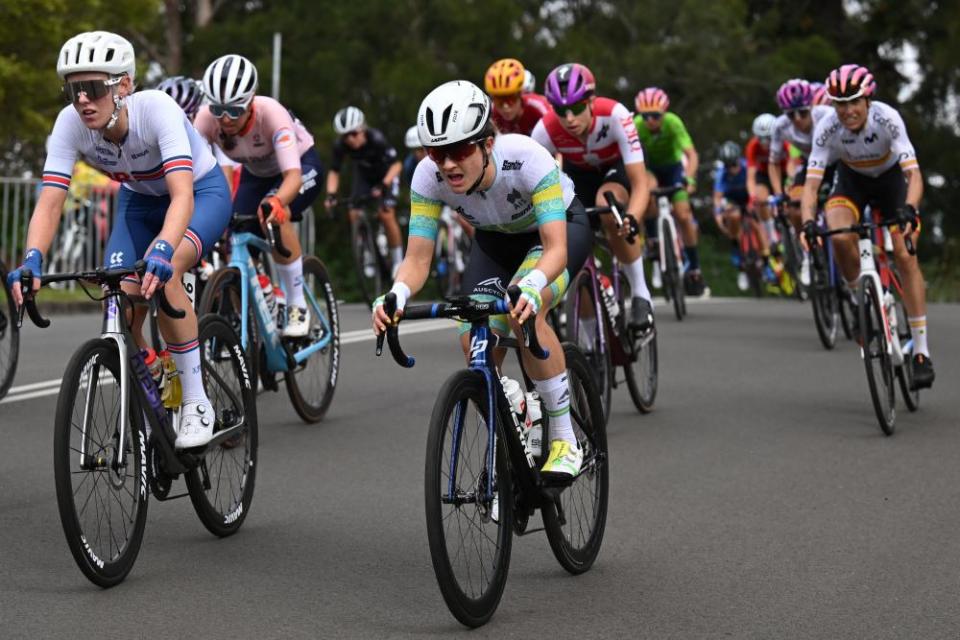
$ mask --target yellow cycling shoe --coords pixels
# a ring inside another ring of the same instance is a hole
[[[581,448],[573,449],[567,440],[558,439],[551,441],[550,448],[550,453],[547,460],[541,470],[542,473],[560,476],[567,476],[571,478],[577,475],[580,471],[583,459],[583,452]]]

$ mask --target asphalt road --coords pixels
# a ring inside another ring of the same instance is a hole
[[[516,539],[507,590],[493,621],[470,637],[628,638],[955,638],[960,636],[960,343],[960,306],[934,305],[929,313],[938,381],[916,414],[899,411],[896,435],[883,437],[873,415],[859,353],[849,341],[826,353],[817,340],[809,307],[792,301],[737,301],[698,303],[683,324],[664,313],[660,316],[660,395],[652,415],[635,414],[624,387],[616,391],[609,435],[611,454],[611,499],[604,546],[592,571],[572,578],[556,562],[542,533]],[[98,317],[56,316],[50,329],[24,331],[16,389],[0,406],[0,638],[154,637],[255,638],[330,638],[440,637],[467,632],[449,615],[436,585],[427,547],[422,480],[427,421],[439,385],[462,362],[451,329],[409,335],[403,342],[419,363],[409,372],[373,355],[373,340],[358,334],[344,347],[340,383],[327,420],[317,425],[301,424],[283,391],[259,396],[260,462],[252,508],[241,532],[221,541],[206,533],[187,500],[151,504],[140,559],[125,582],[105,592],[87,582],[72,561],[58,521],[52,469],[52,429],[56,386],[23,387],[57,379],[74,348],[100,330]],[[344,311],[345,331],[366,329],[366,311],[349,305]]]

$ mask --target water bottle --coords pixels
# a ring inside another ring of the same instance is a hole
[[[542,453],[542,412],[539,394],[535,391],[525,393],[526,415],[527,419],[526,423],[528,427],[527,434],[527,442],[533,456],[540,456]]]
[[[141,354],[148,369],[149,374],[157,386],[158,390],[162,388],[164,373],[161,361],[154,349],[149,348],[141,351]]]
[[[376,242],[377,248],[379,252],[382,256],[386,256],[388,252],[388,241],[385,233],[382,229],[378,229],[376,237]]]
[[[276,317],[276,300],[273,285],[268,276],[262,273],[258,275],[258,281],[268,312],[271,317]]]
[[[501,385],[519,424],[524,427],[524,432],[526,432],[526,421],[525,398],[524,393],[518,382],[505,376],[501,377]]]
[[[610,317],[611,321],[615,319],[619,312],[619,306],[616,299],[616,295],[612,285],[612,281],[604,274],[600,273],[599,277],[602,289],[601,290],[602,299]]]
[[[178,409],[182,401],[182,386],[177,367],[172,357],[168,352],[164,350],[159,353],[164,375],[164,379],[161,399],[164,405],[168,409]]]
[[[285,325],[286,309],[286,305],[285,294],[280,286],[274,286],[273,290],[276,303],[276,322],[278,330],[282,331]]]

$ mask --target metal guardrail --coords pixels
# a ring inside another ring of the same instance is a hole
[[[116,213],[116,198],[109,189],[90,188],[83,198],[68,196],[59,228],[47,256],[44,270],[48,272],[88,270],[104,264],[104,253]],[[39,179],[0,177],[0,258],[10,269],[22,260],[28,224],[39,194]],[[316,223],[312,208],[304,211],[304,221],[298,224],[302,247],[306,255],[314,255],[316,240]],[[71,282],[69,286],[74,287],[77,283]]]

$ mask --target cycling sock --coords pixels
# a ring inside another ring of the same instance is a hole
[[[393,265],[398,265],[402,262],[403,258],[403,249],[402,245],[400,246],[390,248],[391,256]]]
[[[180,344],[168,343],[167,347],[177,367],[182,389],[182,403],[207,400],[202,381],[199,345],[198,338]]]
[[[694,246],[690,247],[685,247],[684,250],[685,255],[689,263],[689,269],[693,271],[698,271],[700,268],[698,247]]]
[[[622,265],[634,296],[638,296],[646,300],[652,304],[652,298],[646,283],[643,267],[642,258],[637,258],[634,262]]]
[[[535,387],[541,398],[544,410],[549,417],[550,441],[561,439],[571,444],[571,448],[575,449],[579,448],[572,426],[570,411],[570,393],[566,372],[545,380],[534,380]]]
[[[645,218],[643,221],[646,236],[648,239],[652,239],[657,238],[658,234],[657,229],[656,218]]]
[[[578,345],[586,352],[592,352],[594,349],[594,339],[596,335],[597,327],[597,317],[589,317],[587,318],[580,318],[579,323],[579,330],[577,338]]]
[[[927,317],[925,316],[909,317],[908,320],[914,344],[913,351],[914,354],[921,354],[929,358],[927,322]]]
[[[859,287],[859,280],[851,282],[847,281],[846,284],[848,289],[850,293],[851,302],[854,307],[859,307],[859,297],[858,293]]]
[[[763,227],[766,232],[769,239],[772,244],[775,240],[775,227],[774,220],[771,218],[763,221]]]
[[[284,265],[280,264],[276,264],[277,273],[282,283],[287,295],[287,300],[286,304],[291,307],[304,308],[306,305],[303,290],[303,262],[302,256],[291,263]]]

